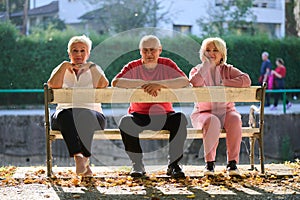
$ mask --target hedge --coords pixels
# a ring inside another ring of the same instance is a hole
[[[65,32],[58,32],[51,34],[44,33],[39,35],[21,36],[13,25],[5,23],[0,23],[0,50],[2,54],[0,62],[0,85],[1,89],[5,89],[34,88],[41,89],[43,83],[47,81],[53,68],[64,60],[68,60],[68,56],[66,51],[68,40],[75,33],[71,31]],[[275,59],[279,57],[283,58],[287,67],[286,88],[300,88],[300,82],[298,76],[300,69],[297,64],[300,63],[300,38],[271,39],[264,37],[228,36],[223,38],[227,42],[228,54],[228,58],[227,62],[237,67],[251,76],[253,86],[257,84],[261,62],[261,53],[267,50],[270,54],[270,59],[273,64],[273,68],[275,68]],[[95,62],[104,68],[106,75],[110,81],[128,61],[140,58],[138,48],[138,44],[140,37],[137,35],[132,35],[128,37],[111,37],[92,34],[90,36],[93,42],[93,48],[90,60]],[[173,37],[161,37],[163,48],[162,56],[168,57],[174,60],[187,75],[192,67],[199,63],[199,50],[202,39],[195,36],[186,36],[178,35]]]

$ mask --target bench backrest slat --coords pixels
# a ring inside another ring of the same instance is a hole
[[[146,93],[145,93],[143,89],[135,89],[113,88],[112,87],[101,89],[85,89],[81,88],[71,89],[49,89],[49,103],[53,104],[58,103],[72,103],[92,102],[99,103],[118,103],[141,102],[260,102],[260,97],[261,87],[256,86],[252,86],[248,88],[219,87],[214,86],[215,87],[202,87],[194,88],[196,87],[173,89],[162,89],[157,97],[154,97]]]

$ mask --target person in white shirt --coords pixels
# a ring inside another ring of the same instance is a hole
[[[106,119],[102,111],[101,104],[99,103],[84,103],[80,101],[80,96],[73,94],[73,103],[63,103],[57,105],[55,113],[52,114],[51,119],[51,128],[54,130],[60,130],[68,149],[70,156],[75,158],[76,170],[77,175],[86,176],[92,176],[93,174],[89,162],[89,158],[91,155],[91,147],[93,136],[95,130],[103,130],[106,125]],[[84,35],[80,36],[75,36],[70,39],[68,45],[68,54],[71,61],[64,61],[53,70],[49,79],[47,82],[50,88],[104,88],[108,86],[109,82],[100,66],[97,65],[92,62],[87,62],[88,58],[89,58],[92,45],[92,41]]]

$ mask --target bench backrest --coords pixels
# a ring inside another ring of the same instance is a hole
[[[100,89],[73,88],[51,89],[46,83],[44,86],[45,122],[46,129],[49,129],[49,104],[66,103],[79,103],[83,102],[100,103],[118,103],[141,102],[171,102],[176,103],[199,102],[260,102],[260,107],[258,111],[260,113],[259,120],[259,127],[263,133],[264,113],[264,106],[266,87],[266,83],[261,86],[253,86],[245,88],[224,87],[220,86],[200,87],[193,87],[174,89],[161,89],[158,96],[154,97],[144,92],[144,90],[140,88],[127,89],[123,88],[117,88],[111,87]]]
[[[186,102],[260,102],[264,99],[265,88],[258,86],[253,86],[246,88],[220,87],[221,86],[201,87],[193,87],[174,89],[161,89],[158,96],[154,97],[144,92],[144,89],[128,89],[111,87],[100,89],[66,88],[68,89],[51,89],[45,84],[45,99],[47,104],[48,104],[79,102],[110,103],[148,102],[171,102],[175,103]]]

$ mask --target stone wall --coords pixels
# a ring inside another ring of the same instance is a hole
[[[0,119],[0,165],[44,165],[46,159],[44,121],[44,116],[38,115],[22,115],[18,116],[12,115],[2,115]],[[282,162],[286,160],[292,160],[300,157],[300,114],[284,114],[280,115],[265,115],[265,129],[264,142],[266,162]],[[96,165],[124,165],[129,163],[126,155],[123,149],[123,145],[121,141],[94,141],[93,146],[93,160]],[[145,162],[149,164],[162,164],[167,162],[167,141],[142,141],[144,149],[150,152],[145,154]],[[203,162],[202,155],[202,140],[186,141],[185,155],[183,161],[186,164],[193,164]],[[53,150],[54,164],[63,162],[65,159],[69,160],[68,153],[64,141],[58,140],[53,143]],[[241,163],[249,163],[248,152],[249,146],[248,139],[244,137],[241,150]],[[220,162],[226,162],[226,150],[225,139],[221,139],[218,149],[218,156],[217,160]],[[116,128],[119,117],[108,117],[108,128]],[[243,122],[243,126],[247,126],[248,122],[248,115],[242,115]],[[258,155],[258,148],[256,148],[256,155]],[[256,162],[258,162],[258,156],[256,156]]]

